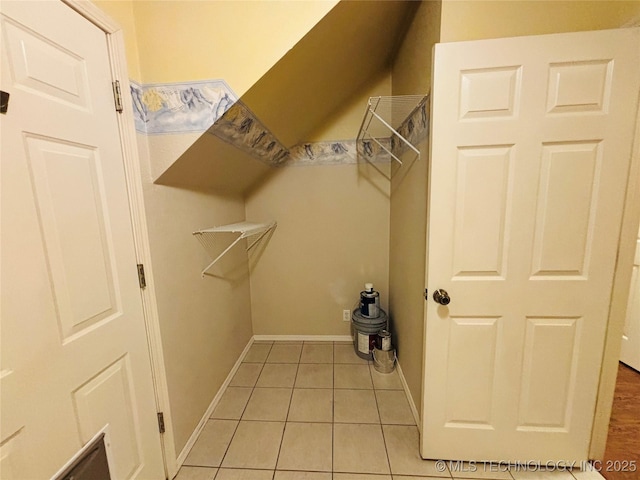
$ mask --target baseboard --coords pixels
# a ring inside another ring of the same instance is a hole
[[[254,341],[253,336],[249,341],[228,375],[211,402],[205,413],[199,422],[194,431],[189,438],[181,452],[178,456],[176,462],[179,469],[183,464],[188,454],[198,438],[207,421],[209,420],[214,410],[218,404],[222,396],[249,350]]]
[[[354,338],[350,335],[253,335],[253,341],[301,341],[334,342],[352,342]]]
[[[400,364],[399,361],[396,361],[396,367],[404,390],[411,410],[418,429],[421,434],[421,425],[420,416],[417,408],[415,404],[407,383]]]

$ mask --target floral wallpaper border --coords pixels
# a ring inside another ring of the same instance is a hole
[[[241,101],[237,101],[217,120],[208,128],[207,132],[218,137],[270,166],[281,166],[287,161],[290,152],[259,120],[247,106]]]
[[[150,135],[196,132],[202,132],[206,130],[228,110],[237,100],[237,96],[222,79],[178,83],[140,84],[131,81],[131,93],[133,101],[135,128],[138,132]]]
[[[357,140],[343,140],[341,141],[331,141],[307,143],[303,143],[292,147],[289,161],[286,165],[295,166],[330,165],[336,165],[355,164],[363,159],[370,162],[377,163],[388,163],[391,158],[385,151],[373,142],[365,142],[364,150],[369,153],[363,156]]]
[[[149,135],[206,132],[218,137],[270,166],[295,166],[355,164],[359,161],[377,162],[389,162],[392,158],[376,142],[349,140],[301,143],[290,148],[285,147],[237,96],[222,79],[215,80],[141,85],[131,81],[131,94],[133,98],[135,127],[137,131]],[[415,146],[428,135],[428,96],[426,96],[397,130]],[[396,155],[402,154],[408,147],[394,136],[381,141]]]

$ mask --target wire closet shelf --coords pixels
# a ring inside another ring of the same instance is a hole
[[[404,164],[397,155],[398,151],[394,146],[393,138],[398,138],[400,142],[400,150],[410,148],[419,158],[420,150],[401,134],[402,127],[425,99],[427,95],[398,95],[394,96],[378,96],[369,98],[364,117],[357,138],[359,146],[371,140],[401,165]]]
[[[247,251],[257,244],[267,233],[277,226],[277,222],[260,223],[248,222],[247,221],[210,228],[193,232],[193,233],[213,260],[210,264],[205,267],[201,273],[203,277],[208,274],[208,270],[215,264],[240,241],[245,238],[258,236],[247,246]],[[237,234],[237,236],[222,252],[216,255],[218,238],[223,234]]]

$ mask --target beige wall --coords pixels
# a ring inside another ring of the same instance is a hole
[[[220,197],[211,192],[198,192],[152,184],[149,172],[149,158],[145,136],[138,135],[142,170],[144,195],[164,356],[176,454],[180,453],[252,335],[248,259],[243,247],[238,246],[229,252],[220,267],[212,271],[220,276],[202,278],[200,272],[212,260],[191,232],[216,225],[236,222],[244,219],[244,200],[240,197]]]
[[[318,125],[318,128],[311,133],[306,140],[310,142],[318,142],[328,140],[346,140],[356,138],[365,113],[365,109],[369,98],[373,96],[391,95],[391,88],[392,82],[391,71],[387,70],[374,77],[358,91],[358,95],[354,96],[333,114],[331,121]]]
[[[139,44],[142,79],[145,83],[166,82],[222,78],[240,97],[336,4],[336,0],[288,1],[232,1],[157,1],[135,0],[134,7]]]
[[[386,309],[388,300],[388,180],[373,169],[356,165],[304,166],[278,169],[267,181],[246,200],[247,220],[277,220],[278,227],[262,251],[260,258],[252,262],[251,281],[251,299],[254,333],[274,335],[350,335],[350,323],[342,321],[342,310],[353,309],[365,282],[372,282],[381,295],[382,308]]]
[[[410,154],[403,165],[394,171],[391,182],[389,275],[390,293],[390,312],[398,357],[415,405],[420,409],[423,372],[422,367],[424,344],[424,305],[426,238],[428,170],[429,150],[425,140],[419,147],[421,152],[420,158],[412,162]],[[432,48],[439,38],[440,2],[429,1],[422,3],[413,21],[395,60],[392,72],[393,94],[427,94],[430,90]]]
[[[270,176],[246,197],[246,218],[253,221],[274,220],[279,224],[270,240],[263,248],[260,256],[251,258],[251,299],[254,333],[260,335],[350,335],[350,323],[342,321],[342,310],[354,308],[365,282],[372,282],[381,295],[382,309],[388,309],[388,279],[389,197],[388,164],[376,165],[382,173],[367,163],[341,165],[295,166],[273,169]],[[320,141],[356,139],[369,96],[391,95],[391,72],[382,72],[378,78],[373,78],[365,88],[336,114],[333,121],[321,126],[309,140]]]
[[[133,10],[133,2],[130,0],[117,1],[107,0],[95,0],[92,2],[106,13],[120,25],[124,36],[129,78],[139,81],[141,77],[139,61],[139,57],[135,18]]]
[[[522,1],[444,0],[442,6],[441,42],[447,42],[528,35],[617,28],[635,19],[640,21],[640,1],[576,1],[546,0]]]

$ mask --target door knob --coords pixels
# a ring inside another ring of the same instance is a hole
[[[439,289],[434,292],[433,297],[434,301],[442,305],[448,305],[450,302],[450,298],[448,294],[445,290],[441,289]]]

